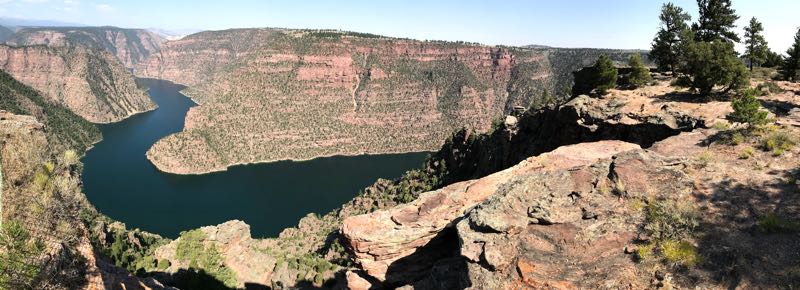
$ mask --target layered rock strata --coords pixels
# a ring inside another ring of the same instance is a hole
[[[21,82],[41,92],[43,96],[51,102],[61,104],[90,122],[97,123],[116,122],[134,114],[154,109],[155,105],[144,90],[138,86],[133,76],[111,55],[105,51],[79,47],[56,47],[35,46],[17,47],[0,45],[0,68]]]

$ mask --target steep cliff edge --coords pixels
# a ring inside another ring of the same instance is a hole
[[[90,122],[97,123],[106,123],[118,121],[134,114],[154,109],[155,105],[144,90],[137,85],[133,76],[111,55],[105,51],[86,48],[81,46],[63,47],[29,46],[17,47],[0,45],[0,68],[21,82],[41,92],[48,101],[61,104]]]
[[[48,143],[48,126],[37,121],[34,117],[18,115],[0,110],[0,167],[2,171],[2,194],[0,198],[0,219],[2,223],[0,249],[0,289],[171,289],[151,278],[138,278],[108,263],[101,253],[90,243],[90,235],[81,216],[93,210],[81,192],[78,155],[73,151],[59,151]]]
[[[129,29],[105,26],[106,27],[29,27],[23,28],[8,36],[7,43],[17,46],[42,45],[56,47],[80,45],[91,48],[106,50],[112,54],[127,67],[131,68],[151,55],[158,53],[161,45],[166,40],[154,33],[144,29]]]
[[[617,141],[602,141],[562,147],[550,152],[527,159],[512,167],[479,179],[455,183],[439,190],[425,193],[412,202],[387,210],[345,219],[342,228],[342,233],[354,250],[356,260],[367,274],[387,283],[406,281],[421,273],[414,273],[427,268],[442,255],[446,255],[448,251],[439,251],[441,247],[432,247],[446,234],[444,229],[458,221],[460,216],[490,198],[499,198],[500,192],[509,190],[502,185],[529,175],[538,176],[552,175],[562,179],[549,182],[537,178],[542,188],[528,188],[530,194],[518,196],[520,203],[505,205],[512,208],[523,207],[528,211],[528,220],[513,215],[509,208],[501,209],[491,215],[484,215],[482,220],[475,226],[492,231],[519,231],[518,227],[525,227],[529,222],[553,224],[581,218],[581,210],[570,210],[564,207],[577,199],[569,195],[575,192],[577,196],[588,195],[576,189],[598,178],[586,178],[586,173],[578,172],[573,168],[585,168],[623,152],[639,149],[638,145]],[[525,201],[545,198],[549,195],[549,204],[542,202],[535,208],[527,208]],[[583,179],[572,185],[564,180],[569,176],[567,168]],[[486,249],[486,245],[464,241],[464,247],[479,247],[478,251],[487,251],[499,249]],[[501,253],[487,253],[484,258],[492,261],[507,258]],[[466,253],[478,262],[484,253]],[[608,172],[599,172],[597,176],[608,176]]]
[[[796,107],[800,86],[782,82],[780,93],[768,93],[761,100],[779,123],[748,133],[744,127],[731,127],[723,117],[731,110],[727,102],[683,102],[687,96],[658,85],[635,91],[615,91],[602,99],[584,98],[578,102],[588,104],[586,112],[603,110],[604,119],[584,118],[580,123],[591,127],[602,123],[633,124],[656,116],[639,119],[655,109],[682,113],[674,115],[715,124],[713,129],[695,129],[656,142],[646,150],[632,144],[614,141],[570,145],[523,161],[517,165],[485,177],[454,184],[421,195],[413,202],[344,219],[342,233],[359,266],[345,274],[350,289],[396,288],[411,289],[666,289],[697,287],[705,289],[770,289],[800,284],[793,262],[797,260],[800,201],[796,194],[798,150],[794,145],[800,132],[796,121],[800,114]],[[660,118],[667,124],[673,118]]]
[[[519,106],[540,105],[547,101],[538,99],[544,90],[560,96],[571,86],[571,71],[590,64],[601,53],[608,53],[621,60],[631,52],[593,50],[527,49],[447,42],[428,42],[335,31],[263,29],[237,29],[233,30],[203,32],[165,43],[159,53],[138,64],[135,71],[139,76],[165,79],[188,86],[186,93],[201,105],[188,112],[185,131],[163,138],[148,151],[148,158],[161,170],[174,173],[190,174],[224,170],[231,165],[288,159],[301,160],[324,156],[436,150],[454,129],[465,127],[484,132],[490,129],[493,120]]]

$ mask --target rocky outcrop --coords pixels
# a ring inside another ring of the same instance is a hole
[[[253,285],[270,285],[270,279],[272,275],[272,270],[277,260],[263,251],[257,250],[267,248],[264,240],[252,239],[250,232],[250,227],[243,222],[234,220],[215,226],[202,227],[198,230],[202,232],[203,239],[198,242],[209,251],[214,251],[227,269],[236,275],[234,283],[239,287],[244,287],[245,283]],[[164,246],[158,248],[155,253],[158,260],[167,260],[171,262],[169,268],[164,270],[169,273],[176,273],[191,267],[190,262],[177,254],[177,249],[181,243],[186,243],[186,237],[181,237]],[[212,247],[216,250],[208,250]]]
[[[95,49],[106,50],[115,56],[121,63],[130,68],[154,54],[158,53],[161,45],[165,40],[161,36],[144,29],[129,29],[105,26],[107,27],[28,27],[20,29],[6,40],[9,44],[18,46],[41,45],[56,47],[79,45]]]
[[[413,202],[384,211],[347,218],[342,225],[342,233],[349,242],[362,269],[375,278],[390,283],[408,280],[422,275],[436,261],[436,255],[416,255],[420,250],[426,248],[449,227],[453,227],[467,212],[502,190],[508,190],[506,185],[524,175],[557,175],[577,167],[587,167],[602,160],[608,159],[621,152],[639,149],[638,145],[617,141],[604,141],[596,143],[584,143],[560,148],[554,151],[530,158],[513,167],[476,180],[457,183],[436,191],[423,194]],[[581,219],[581,209],[571,210],[565,207],[573,204],[576,197],[571,195],[573,189],[568,182],[554,183],[550,186],[560,186],[566,189],[563,194],[554,193],[552,189],[535,191],[527,197],[531,202],[520,202],[514,209],[522,207],[523,214],[515,215],[506,209],[493,208],[495,214],[483,215],[476,226],[490,232],[503,231],[518,231],[529,223],[552,224]],[[462,253],[476,259],[485,255],[472,248],[473,253]],[[502,259],[500,253],[488,253],[485,259]],[[477,243],[463,241],[465,247],[482,247]],[[577,174],[587,179],[579,181],[583,184],[588,184],[596,180]],[[415,259],[411,256],[420,256]]]
[[[568,289],[629,287],[633,289],[648,288],[650,273],[638,266],[624,250],[636,237],[643,219],[640,210],[632,206],[636,198],[646,196],[653,199],[685,199],[692,191],[692,181],[682,170],[684,166],[652,152],[640,150],[630,150],[596,162],[545,173],[522,174],[517,176],[489,199],[469,211],[455,226],[461,247],[458,253],[467,260],[466,278],[475,289]]]
[[[155,249],[154,256],[158,261],[169,261],[169,266],[160,270],[159,279],[182,288],[191,286],[192,274],[186,270],[193,269],[202,269],[215,280],[231,288],[260,288],[280,289],[298,287],[321,287],[326,282],[335,283],[334,276],[340,268],[313,251],[326,242],[326,236],[315,234],[315,231],[331,231],[320,220],[312,214],[301,220],[297,228],[286,229],[278,238],[255,239],[250,235],[250,226],[241,221],[235,220],[214,226],[209,226],[182,233],[179,238]],[[204,261],[220,261],[210,266]]]
[[[538,99],[544,90],[560,93],[571,86],[571,71],[595,59],[599,53],[614,51],[586,50],[581,53],[556,53],[554,49],[526,49],[443,42],[428,42],[372,36],[343,32],[270,29],[236,29],[198,33],[162,45],[161,53],[136,66],[136,75],[164,79],[189,86],[185,93],[202,105],[191,109],[187,116],[185,131],[163,138],[148,151],[150,161],[162,171],[185,174],[224,170],[231,165],[289,159],[302,160],[324,156],[437,150],[453,130],[464,127],[484,132],[491,128],[492,121],[519,106],[545,103]]]
[[[154,109],[155,105],[144,90],[137,85],[135,80],[115,58],[105,51],[85,48],[79,46],[54,48],[42,46],[15,47],[2,45],[0,49],[0,68],[21,82],[39,91],[50,102],[61,104],[92,123],[106,123],[118,121],[134,114]]]
[[[688,287],[723,289],[777,288],[781,285],[797,285],[800,276],[787,270],[796,258],[799,204],[795,174],[799,150],[795,145],[773,146],[777,139],[796,140],[800,132],[793,124],[792,104],[796,103],[795,89],[760,99],[783,126],[769,126],[749,136],[723,118],[730,110],[728,102],[684,102],[685,95],[656,86],[634,91],[615,91],[603,98],[578,98],[558,110],[568,110],[585,128],[597,131],[619,126],[628,130],[651,122],[676,129],[714,123],[716,129],[702,128],[647,142],[649,149],[640,149],[632,144],[616,141],[570,145],[523,161],[509,169],[421,194],[414,202],[345,219],[341,230],[358,265],[344,276],[357,289],[395,288],[414,289],[665,289]],[[658,223],[671,218],[667,227],[698,218],[699,228],[683,229],[684,238],[669,237],[666,242],[654,235],[676,230],[660,228]],[[597,154],[607,147],[602,144],[626,144],[632,146]],[[663,243],[673,243],[682,238],[679,251]],[[664,204],[672,204],[677,208],[661,211]],[[515,129],[526,123],[523,116]]]
[[[611,95],[604,98],[596,98],[585,95],[579,96],[560,106],[527,111],[510,118],[500,127],[490,134],[480,135],[465,129],[454,133],[440,150],[433,154],[427,170],[436,171],[437,178],[448,183],[478,178],[512,166],[529,157],[548,152],[565,145],[604,140],[620,140],[648,147],[655,142],[684,131],[689,131],[718,122],[726,122],[723,117],[732,110],[728,102],[712,102],[704,104],[669,101],[669,95],[675,93],[666,82],[658,85],[635,91],[616,91]],[[446,164],[446,169],[440,169],[434,164]]]

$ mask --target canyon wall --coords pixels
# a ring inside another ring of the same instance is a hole
[[[545,89],[553,95],[565,96],[571,86],[571,72],[592,63],[601,52],[627,57],[630,53],[604,50],[563,50],[547,48],[532,49],[488,46],[476,44],[398,39],[349,32],[269,29],[236,29],[203,32],[163,44],[160,52],[135,66],[137,76],[164,79],[189,86],[185,93],[202,105],[189,111],[184,131],[161,139],[148,153],[148,158],[161,170],[174,173],[189,174],[223,170],[232,165],[288,159],[301,160],[324,156],[436,150],[454,129],[465,127],[483,132],[491,129],[492,121],[517,107],[539,106],[552,100],[541,99]]]
[[[0,68],[21,82],[39,91],[50,102],[61,104],[92,123],[106,123],[118,121],[137,113],[154,109],[156,105],[152,102],[146,92],[136,84],[135,78],[112,55],[105,51],[78,46],[53,47],[41,46],[27,46],[19,47],[0,45]]]
[[[107,50],[117,57],[126,67],[130,67],[142,61],[151,55],[158,52],[161,44],[165,41],[161,36],[144,29],[127,29],[107,26],[105,27],[33,27],[23,28],[7,38],[7,43],[18,46],[37,45],[45,45],[55,47],[81,45],[91,48]]]
[[[0,71],[0,93],[3,97],[0,101],[0,111],[6,111],[12,114],[32,116],[48,128],[46,132],[49,146],[56,152],[72,149],[78,152],[82,152],[101,139],[101,133],[97,127],[61,105],[49,101],[32,88],[16,80],[6,72]]]

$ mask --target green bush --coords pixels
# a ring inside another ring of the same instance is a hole
[[[637,248],[636,253],[636,257],[637,257],[639,261],[648,261],[653,259],[656,255],[655,251],[656,247],[656,243],[647,243]]]
[[[767,124],[767,118],[768,112],[760,109],[762,108],[760,103],[756,98],[757,91],[751,89],[745,91],[742,95],[731,102],[734,112],[728,115],[728,118],[733,121],[742,123],[746,123],[750,126],[755,126]]]
[[[777,156],[781,155],[784,151],[788,150],[795,146],[796,142],[794,137],[788,133],[783,131],[776,131],[768,134],[762,137],[760,144],[761,148],[766,151],[771,151],[773,155]]]
[[[643,228],[646,234],[652,239],[656,241],[680,240],[692,237],[695,230],[699,224],[698,216],[694,209],[688,204],[667,200],[662,201],[650,202],[646,208],[645,224]]]
[[[707,150],[699,154],[696,159],[696,163],[699,168],[704,168],[706,167],[713,162],[716,158],[713,153]]]
[[[143,274],[149,271],[158,270],[158,261],[156,260],[153,252],[159,246],[167,242],[159,237],[136,230],[129,231],[125,229],[116,228],[112,228],[110,233],[114,239],[109,246],[97,239],[105,239],[105,235],[92,235],[92,243],[97,248],[118,267],[126,269],[132,273]],[[90,217],[91,221],[99,217]]]
[[[617,80],[618,76],[618,71],[611,60],[606,54],[601,54],[594,66],[595,75],[594,78],[594,86],[600,94],[606,94],[608,90],[616,87]]]
[[[752,147],[746,147],[739,153],[738,158],[741,159],[748,159],[754,156],[754,151]]]
[[[44,245],[40,240],[33,238],[23,226],[15,221],[5,221],[0,229],[0,289],[30,289],[41,271],[41,257],[44,250]]]
[[[640,55],[638,53],[631,56],[629,60],[629,66],[631,67],[632,71],[629,76],[629,84],[635,88],[643,87],[652,80],[649,69],[645,66]]]
[[[731,135],[730,144],[733,145],[738,145],[742,143],[745,139],[744,135],[740,132],[735,132]]]
[[[712,125],[711,129],[712,128],[719,131],[724,131],[730,129],[730,124],[723,122],[716,122]]]
[[[771,234],[789,232],[794,232],[799,230],[800,226],[796,223],[789,222],[780,218],[774,213],[770,213],[760,218],[757,222],[756,226],[759,231],[763,233]]]
[[[774,82],[772,81],[766,81],[766,82],[759,84],[756,88],[762,95],[771,94],[782,93],[786,90],[783,89]]]
[[[165,259],[159,259],[157,265],[157,270],[162,271],[163,271],[170,267],[171,265],[170,261]]]
[[[694,266],[702,261],[701,255],[697,252],[697,248],[689,242],[669,240],[661,243],[660,251],[668,263],[679,264],[686,266]]]
[[[702,259],[695,246],[686,240],[694,237],[694,233],[699,224],[698,213],[687,203],[680,203],[668,200],[650,201],[645,210],[645,222],[642,230],[650,237],[650,241],[637,249],[636,254],[639,261],[647,261],[659,257],[669,264],[680,264],[689,267],[700,263]]]

